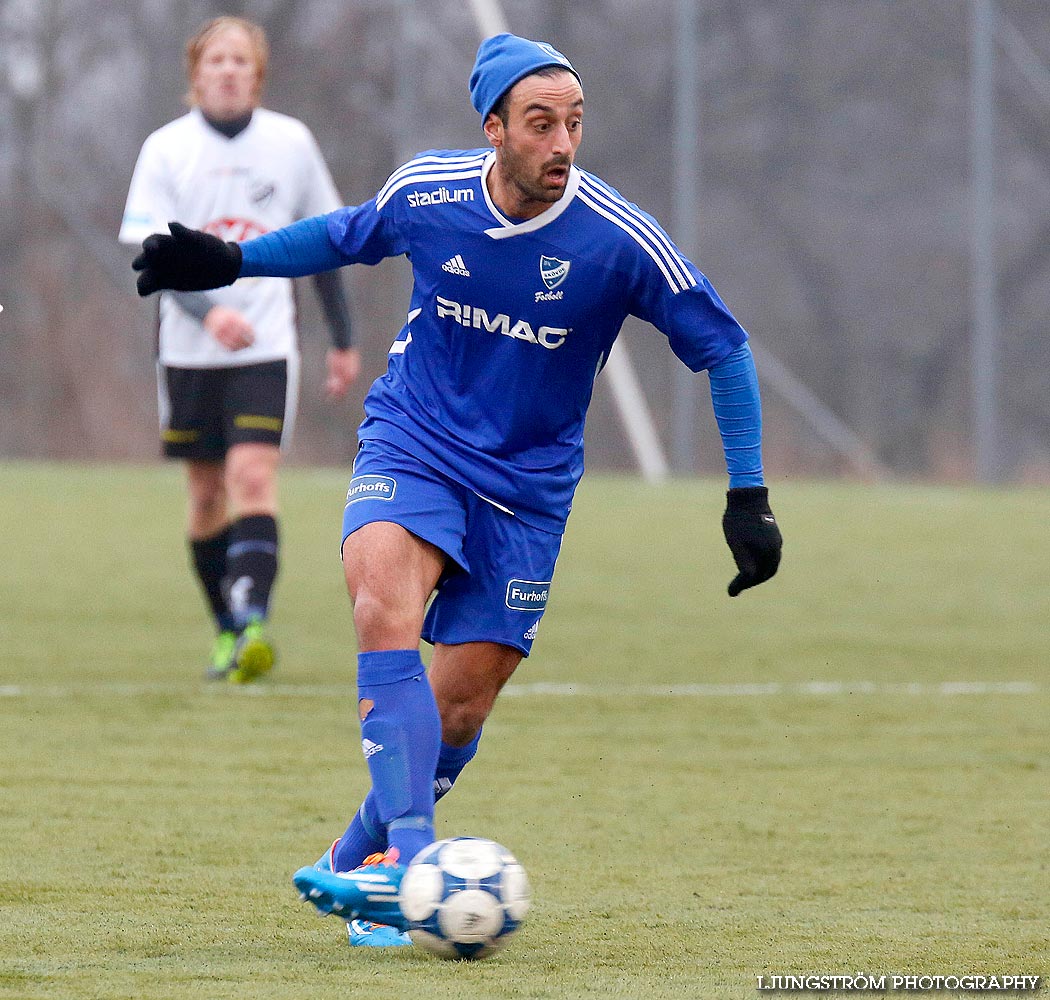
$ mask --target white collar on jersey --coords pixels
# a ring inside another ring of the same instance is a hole
[[[487,176],[495,161],[495,151],[491,151],[485,159],[481,173],[481,186],[488,208],[501,225],[485,230],[485,234],[494,239],[502,239],[535,231],[551,223],[561,215],[576,196],[580,183],[580,171],[573,165],[570,169],[569,177],[563,195],[547,209],[538,215],[523,222],[515,223],[505,217],[496,206],[492,199],[487,186]]]

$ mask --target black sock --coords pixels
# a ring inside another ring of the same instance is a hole
[[[228,548],[226,558],[226,580],[224,584],[229,606],[240,628],[253,618],[265,619],[268,613],[270,594],[277,572],[278,562],[278,532],[276,519],[269,515],[250,515],[235,521],[230,527]]]
[[[227,604],[223,586],[223,580],[226,574],[230,529],[228,525],[215,535],[201,539],[189,539],[192,563],[205,594],[208,604],[219,629],[223,630],[232,629],[233,621]]]

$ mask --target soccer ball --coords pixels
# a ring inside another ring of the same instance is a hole
[[[403,878],[400,889],[400,907],[409,924],[408,933],[415,944],[441,957],[455,959],[481,959],[493,954],[507,944],[522,922],[530,903],[530,889],[524,869],[507,849],[490,840],[470,837],[456,837],[435,842],[414,857]]]

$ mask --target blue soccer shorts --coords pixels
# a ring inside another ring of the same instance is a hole
[[[456,644],[484,640],[516,648],[528,657],[545,610],[562,536],[530,525],[395,446],[379,441],[363,441],[355,461],[344,511],[342,540],[365,524],[382,521],[395,523],[445,552],[449,561],[426,615],[422,638],[429,643]]]

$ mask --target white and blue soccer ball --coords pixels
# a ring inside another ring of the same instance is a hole
[[[455,837],[435,842],[414,857],[403,877],[400,888],[400,907],[409,924],[408,933],[415,944],[441,957],[453,959],[480,959],[490,956],[507,944],[522,922],[530,905],[530,889],[525,870],[508,850],[494,841],[471,837]]]

